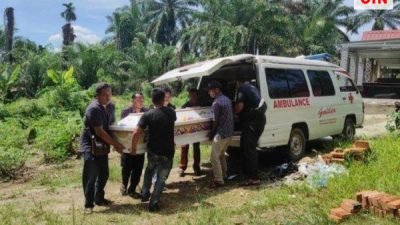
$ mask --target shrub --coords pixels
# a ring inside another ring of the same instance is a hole
[[[47,116],[43,117],[39,120],[34,122],[33,127],[36,129],[37,137],[35,141],[35,147],[43,151],[44,155],[44,160],[46,163],[57,162],[61,162],[65,161],[68,157],[76,153],[74,147],[74,143],[79,135],[81,131],[82,124],[82,120],[79,114],[75,112],[63,112],[53,116]]]
[[[31,100],[23,98],[21,98],[16,101],[11,103],[4,106],[5,115],[7,116],[18,117],[23,117],[36,118],[47,114],[49,112],[48,111],[45,104],[44,105],[42,101],[36,100]]]
[[[24,145],[27,144],[27,140],[29,132],[28,128],[25,122],[20,119],[14,118],[8,118],[4,120],[6,121],[0,121],[0,147],[7,148],[13,148],[11,147],[19,148],[23,148]]]
[[[90,97],[87,91],[80,91],[78,88],[72,89],[66,86],[58,86],[52,90],[45,93],[41,98],[46,99],[47,105],[51,112],[60,112],[61,110],[74,111],[78,111],[82,114],[84,113],[86,105],[90,101]]]
[[[8,148],[0,147],[0,177],[13,178],[15,178],[19,172],[20,172],[24,165],[26,160],[26,153],[23,149],[17,148]]]

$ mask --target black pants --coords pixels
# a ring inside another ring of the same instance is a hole
[[[100,202],[104,200],[104,196],[105,194],[104,189],[106,185],[109,175],[108,156],[98,156],[100,157],[88,156],[90,157],[85,156],[83,170],[83,174],[82,179],[83,187],[85,198],[85,208],[90,208],[94,207],[94,202]],[[84,154],[90,154],[89,152]]]
[[[122,183],[126,188],[128,185],[130,179],[130,184],[128,189],[127,190],[129,194],[134,193],[138,184],[139,184],[143,168],[144,162],[144,154],[137,155],[133,155],[124,153],[121,157],[122,177]]]
[[[201,159],[200,148],[200,143],[193,143],[193,157],[194,161],[193,166],[194,171],[200,171],[200,163]],[[181,146],[181,154],[180,163],[179,167],[184,171],[187,169],[188,163],[189,145],[183,145],[185,146]]]
[[[259,179],[258,174],[258,153],[256,149],[259,139],[264,130],[264,127],[266,123],[266,119],[265,115],[263,115],[252,121],[243,121],[241,125],[242,125],[242,131],[240,140],[240,144],[244,159],[243,164],[244,171],[247,176],[251,179]]]

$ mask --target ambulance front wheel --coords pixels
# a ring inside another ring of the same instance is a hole
[[[305,153],[306,149],[306,138],[304,133],[302,129],[298,128],[293,128],[290,135],[289,144],[289,156],[292,161],[297,161],[301,159]]]
[[[346,140],[353,140],[356,132],[355,123],[352,118],[347,118],[345,121],[344,128],[342,134],[343,139]]]

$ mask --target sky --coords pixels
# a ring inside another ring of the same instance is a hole
[[[15,35],[25,37],[41,45],[50,45],[56,49],[60,47],[62,42],[61,28],[65,21],[60,15],[64,8],[61,3],[69,2],[73,2],[76,9],[77,21],[73,22],[74,31],[77,36],[76,41],[90,44],[99,42],[106,36],[105,31],[108,25],[106,16],[111,14],[115,9],[129,4],[129,0],[41,0],[0,0],[0,12],[3,12],[6,7],[13,7],[14,9],[17,30]],[[363,30],[369,30],[371,25],[362,28],[357,35],[352,35],[350,40],[359,40]],[[353,6],[353,0],[345,0],[345,5]]]

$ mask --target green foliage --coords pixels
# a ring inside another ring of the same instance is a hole
[[[22,149],[13,147],[9,148],[0,147],[0,177],[11,178],[15,178],[20,171],[23,167],[25,163],[25,161],[27,157],[26,152]]]
[[[387,123],[385,127],[386,129],[387,130],[392,133],[399,129],[400,127],[397,127],[400,125],[395,123],[397,122],[395,121],[400,121],[400,112],[393,112],[387,115]]]
[[[71,89],[65,86],[59,86],[44,94],[42,98],[47,100],[47,106],[52,113],[59,112],[63,110],[72,111],[78,111],[82,115],[84,114],[85,108],[90,100],[90,98],[87,91],[82,91]]]
[[[70,156],[76,153],[76,149],[74,149],[74,143],[81,132],[82,120],[80,115],[76,113],[65,112],[52,116],[47,116],[43,117],[39,120],[33,122],[32,126],[37,130],[37,137],[34,144],[35,148],[40,149],[44,154],[44,160],[46,163],[55,162],[61,162],[65,160]]]
[[[29,132],[27,124],[23,120],[14,118],[9,118],[4,121],[0,122],[0,146],[5,148],[9,148],[13,147],[18,148],[22,148],[28,143],[27,141]]]
[[[11,90],[15,85],[19,79],[21,74],[21,67],[20,65],[16,65],[13,69],[8,66],[5,66],[4,71],[0,71],[1,72],[0,77],[0,101],[5,101],[7,96]],[[0,68],[1,70],[1,66]]]
[[[29,131],[23,121],[19,119],[7,119],[4,121],[0,121],[0,177],[7,178],[14,178],[19,173],[23,166],[27,156],[26,152],[24,148],[28,143],[28,139]]]
[[[73,75],[74,73],[74,67],[70,67],[67,71],[62,71],[64,72],[59,73],[52,69],[49,69],[47,72],[48,76],[52,81],[54,84],[64,86],[62,85],[71,86],[76,84],[76,81]]]
[[[42,116],[47,114],[48,110],[43,99],[34,100],[30,100],[25,98],[21,98],[11,103],[4,106],[5,115],[15,117],[24,118],[28,117],[29,118],[34,118]]]

